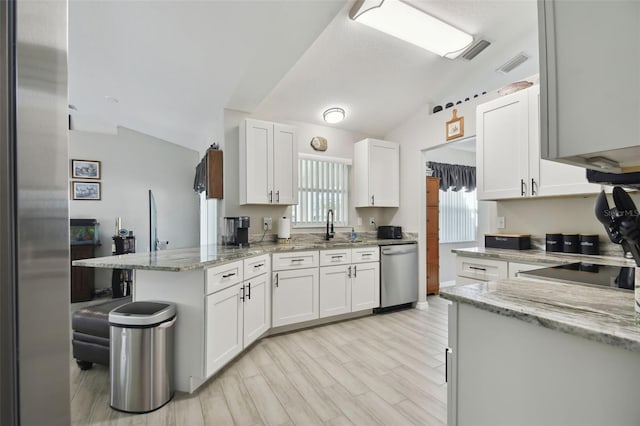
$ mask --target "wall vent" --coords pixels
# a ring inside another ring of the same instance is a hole
[[[528,60],[529,57],[525,54],[521,52],[509,60],[495,71],[505,74],[509,73],[511,71],[523,63]]]
[[[474,43],[462,53],[461,57],[467,60],[471,60],[474,58],[491,44],[489,41],[482,39]]]

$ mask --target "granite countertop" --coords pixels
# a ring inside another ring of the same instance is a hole
[[[294,241],[289,244],[281,244],[272,242],[254,243],[249,247],[241,248],[218,245],[213,245],[191,248],[164,250],[153,253],[145,252],[78,260],[73,261],[73,266],[93,267],[98,268],[139,269],[177,272],[209,267],[264,254],[308,250],[317,250],[364,247],[382,245],[390,245],[412,243],[418,242],[414,239],[395,239],[391,240],[367,239],[353,241],[337,239],[329,241]]]
[[[512,262],[551,264],[566,264],[580,262],[618,266],[625,266],[636,267],[635,260],[625,258],[621,256],[586,255],[557,252],[548,252],[540,249],[520,250],[499,249],[479,247],[470,247],[472,248],[451,249],[452,252],[462,256],[500,260]]]
[[[515,278],[488,282],[463,285],[441,289],[440,296],[451,301],[469,304],[481,309],[551,329],[634,351],[640,352],[640,317],[634,311],[634,292],[614,289],[607,289],[524,278]]]

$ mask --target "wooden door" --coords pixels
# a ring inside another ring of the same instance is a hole
[[[361,263],[352,265],[351,298],[351,311],[354,312],[362,310],[376,308],[380,306],[380,262],[369,262],[367,263]]]
[[[252,278],[246,281],[245,286],[244,313],[243,322],[244,326],[243,341],[243,348],[247,347],[265,333],[271,326],[271,288],[269,280],[269,274],[263,274]]]
[[[320,308],[320,318],[351,312],[351,265],[338,265],[332,266],[321,267],[319,279],[320,291],[319,298]]]
[[[427,245],[426,266],[427,280],[426,284],[427,294],[439,294],[439,191],[440,179],[436,177],[426,177],[427,186],[426,207],[427,214],[426,221],[427,234],[426,241]]]
[[[320,318],[319,317],[319,272],[317,267],[304,269],[279,271],[273,273],[272,302],[272,326],[276,327]]]
[[[272,201],[277,204],[296,205],[298,202],[298,155],[297,132],[295,127],[278,124],[274,124],[274,141],[272,171],[273,175],[273,192]]]
[[[206,297],[206,373],[208,378],[243,350],[243,302],[241,297],[243,292],[243,284],[237,284],[231,287],[221,290]]]

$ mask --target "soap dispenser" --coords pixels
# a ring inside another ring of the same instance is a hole
[[[355,231],[354,227],[352,227],[351,234],[350,238],[351,238],[352,241],[355,241],[357,239],[357,235]]]

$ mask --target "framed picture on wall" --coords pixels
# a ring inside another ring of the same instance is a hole
[[[89,179],[101,179],[101,162],[99,161],[85,160],[71,159],[71,174],[72,178]]]
[[[446,139],[447,141],[458,138],[464,136],[464,117],[457,117],[457,109],[453,109],[453,114],[451,120],[446,122]]]
[[[73,181],[71,185],[72,200],[101,200],[101,185],[99,182],[95,182]]]

